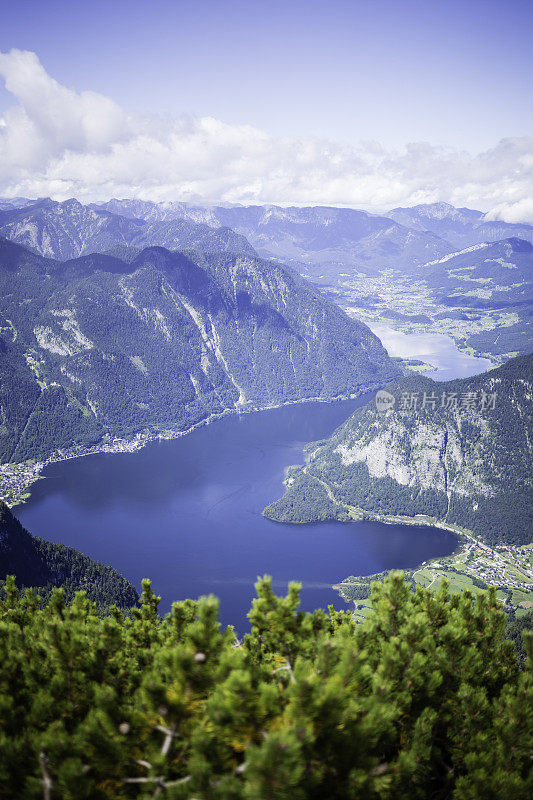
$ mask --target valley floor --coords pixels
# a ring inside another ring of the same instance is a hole
[[[413,334],[443,334],[452,338],[461,352],[470,356],[487,358],[496,366],[514,356],[530,352],[533,348],[531,323],[520,308],[483,308],[467,307],[458,302],[457,306],[441,305],[435,300],[434,293],[425,281],[397,275],[391,270],[384,270],[373,276],[359,274],[344,276],[335,284],[327,287],[326,294],[335,301],[351,316],[364,322],[372,328],[386,326],[402,333]],[[471,291],[474,303],[478,293],[480,299],[484,299],[483,289],[476,289]],[[420,365],[406,365],[410,368],[420,369]],[[426,369],[431,369],[434,364],[428,364]]]

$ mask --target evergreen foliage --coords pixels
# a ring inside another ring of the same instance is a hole
[[[524,800],[532,794],[531,752],[533,725],[531,670],[532,647],[526,670],[519,670],[512,643],[501,640],[506,620],[492,591],[475,599],[468,593],[450,596],[445,585],[434,595],[422,588],[412,593],[399,572],[372,586],[373,613],[358,626],[349,612],[299,612],[299,586],[293,583],[284,599],[274,596],[269,578],[260,579],[250,615],[251,632],[238,642],[233,629],[220,630],[217,601],[213,596],[175,603],[169,616],[158,616],[158,599],[146,580],[140,606],[124,617],[116,608],[103,619],[81,591],[68,606],[57,589],[44,609],[32,591],[19,595],[13,579],[8,579],[0,610],[0,797],[21,800],[121,800],[158,797],[209,800],[343,800],[347,798],[435,798]]]
[[[6,503],[0,501],[0,585],[8,574],[16,574],[19,587],[32,587],[45,599],[49,598],[54,587],[62,587],[66,600],[71,600],[77,591],[82,589],[86,591],[88,599],[95,603],[99,612],[104,612],[112,603],[123,609],[127,609],[138,601],[138,595],[134,587],[112,567],[102,565],[71,547],[47,541],[30,534],[13,515]]]
[[[520,663],[525,663],[527,655],[524,645],[524,632],[529,631],[533,631],[533,610],[529,610],[524,614],[516,618],[509,619],[505,632],[505,636],[514,643]]]

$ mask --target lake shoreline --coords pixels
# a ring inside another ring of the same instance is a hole
[[[269,574],[283,590],[292,579],[302,582],[302,608],[309,610],[332,603],[337,607],[346,607],[332,587],[350,573],[369,575],[386,569],[409,568],[431,558],[448,556],[458,546],[454,534],[424,526],[417,529],[362,521],[352,527],[334,522],[315,526],[274,525],[260,513],[279,494],[286,465],[301,462],[304,443],[329,436],[367,397],[336,402],[297,403],[264,413],[230,414],[217,425],[206,425],[193,436],[183,436],[143,448],[134,456],[117,459],[101,456],[54,464],[44,471],[45,481],[36,484],[27,503],[20,507],[19,519],[25,528],[45,540],[65,544],[104,564],[111,564],[135,586],[149,575],[162,598],[165,611],[173,600],[216,592],[220,598],[222,619],[244,627],[253,594],[253,585],[258,575]]]
[[[366,388],[358,394],[341,395],[331,398],[316,397],[292,400],[270,405],[233,408],[229,408],[200,420],[185,430],[169,430],[159,433],[135,434],[133,438],[123,439],[114,439],[111,443],[102,442],[92,447],[69,451],[61,451],[54,453],[45,461],[31,463],[23,462],[12,465],[8,463],[0,464],[0,500],[4,500],[11,508],[24,503],[29,499],[31,486],[43,478],[42,471],[52,464],[104,453],[113,454],[138,452],[150,443],[178,439],[206,426],[230,416],[255,413],[309,403],[335,403],[350,400],[358,400],[388,384],[376,384],[375,386]]]

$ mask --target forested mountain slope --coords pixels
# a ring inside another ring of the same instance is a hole
[[[310,444],[306,449],[309,463],[290,472],[284,497],[266,508],[265,514],[274,520],[300,522],[333,518],[350,519],[350,506],[371,516],[403,515],[410,517],[420,514],[473,531],[489,544],[530,542],[533,528],[533,424],[533,355],[512,359],[499,368],[474,377],[441,383],[419,376],[406,378],[386,388],[395,401],[384,410],[378,410],[374,401],[357,410],[327,441]]]
[[[135,588],[113,568],[101,565],[70,547],[45,541],[28,533],[14,516],[7,505],[0,500],[0,582],[8,575],[16,575],[18,586],[25,587],[34,587],[42,595],[48,594],[53,587],[63,587],[66,597],[71,599],[76,591],[85,590],[89,599],[103,609],[114,603],[122,608],[128,609],[137,602],[138,596]]]
[[[476,308],[507,308],[529,304],[533,302],[533,244],[523,239],[509,238],[496,242],[479,244],[419,267],[418,273],[436,293],[436,298],[439,303],[450,306],[459,304]]]
[[[42,460],[58,448],[98,443],[105,436],[127,437],[140,431],[183,430],[217,412],[312,398],[329,398],[366,391],[395,377],[399,371],[376,337],[363,323],[352,320],[292,270],[251,256],[173,252],[160,248],[147,248],[127,263],[115,257],[94,255],[63,262],[45,259],[12,242],[0,239],[0,425],[0,461],[20,462],[32,457]]]

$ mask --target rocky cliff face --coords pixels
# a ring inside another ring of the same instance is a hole
[[[399,373],[379,341],[364,324],[350,319],[290,269],[246,255],[179,253],[159,248],[146,248],[129,263],[107,256],[95,255],[65,262],[46,260],[6,240],[0,243],[0,304],[2,345],[0,403],[4,435],[0,439],[3,461],[23,461],[30,457],[41,458],[72,443],[91,444],[107,436],[129,436],[140,431],[181,430],[218,412],[310,398],[326,398],[359,393],[382,384]]]
[[[374,401],[359,410],[326,441],[307,446],[308,463],[290,473],[285,496],[266,510],[267,515],[275,519],[287,521],[350,517],[350,510],[356,510],[364,516],[423,515],[472,530],[490,542],[526,542],[533,525],[532,498],[533,431],[531,418],[533,394],[533,355],[512,360],[500,368],[472,378],[441,383],[420,377],[407,378],[387,388],[390,396],[384,400],[386,410],[379,410]]]

